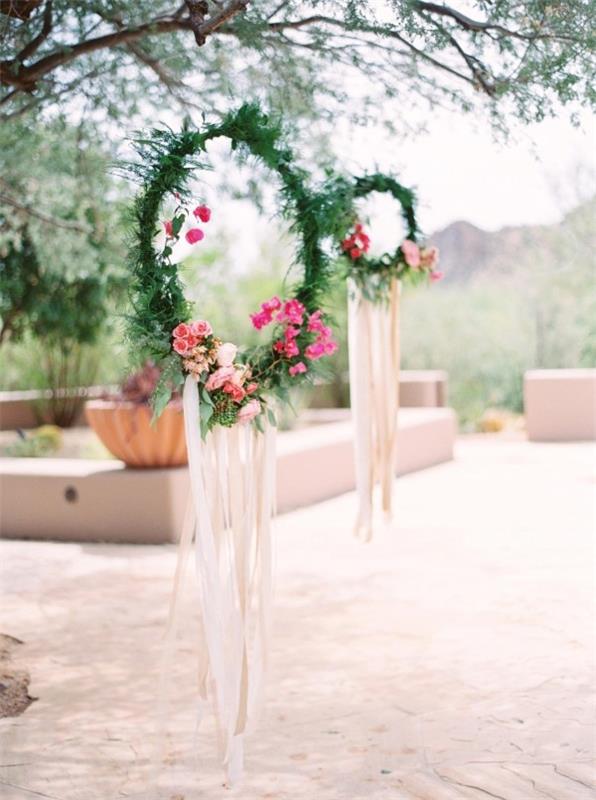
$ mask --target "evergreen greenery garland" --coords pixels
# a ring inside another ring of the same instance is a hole
[[[353,279],[366,298],[380,303],[388,297],[390,284],[393,278],[410,280],[415,283],[425,280],[430,274],[430,269],[436,262],[436,254],[430,258],[431,251],[418,248],[418,244],[421,234],[416,218],[416,198],[414,192],[401,184],[392,176],[378,173],[353,178],[335,178],[333,191],[341,193],[347,210],[343,213],[344,227],[341,235],[342,241],[342,259],[344,263],[346,276]],[[406,234],[404,242],[393,252],[387,252],[376,258],[367,257],[366,253],[368,246],[368,236],[360,232],[362,226],[358,221],[356,201],[374,192],[387,193],[400,203],[402,218],[405,224]],[[421,266],[412,267],[409,261],[408,246],[422,254]],[[425,254],[429,254],[428,263],[424,266]],[[354,228],[353,233],[349,236],[349,228]],[[364,242],[364,247],[357,246]]]
[[[295,165],[292,152],[283,142],[280,123],[263,113],[256,104],[245,104],[238,111],[228,114],[221,122],[206,125],[199,131],[185,127],[179,133],[168,129],[154,130],[134,143],[139,160],[124,166],[124,172],[142,183],[134,204],[134,224],[129,252],[132,313],[128,316],[127,335],[136,358],[154,360],[162,370],[162,377],[153,398],[154,413],[157,417],[185,378],[181,357],[172,351],[172,332],[179,323],[188,321],[192,312],[178,274],[178,266],[171,261],[172,248],[167,242],[162,252],[155,252],[154,240],[160,229],[160,214],[164,198],[172,195],[178,198],[178,206],[171,222],[173,238],[177,238],[186,217],[179,211],[189,199],[188,183],[193,169],[203,169],[208,166],[200,160],[210,140],[220,137],[229,138],[233,151],[254,156],[277,175],[280,183],[281,215],[288,220],[297,241],[296,262],[304,267],[303,278],[292,294],[294,299],[304,306],[305,320],[317,312],[328,288],[332,270],[330,258],[320,245],[324,237],[336,231],[337,210],[344,205],[309,190],[307,173]],[[259,384],[259,399],[263,411],[271,412],[267,405],[267,394],[273,394],[287,400],[287,388],[299,382],[312,381],[319,365],[313,362],[305,372],[288,373],[289,362],[279,357],[271,342],[241,353],[240,357]],[[220,394],[213,399],[202,384],[200,389],[206,416],[202,421],[204,432],[217,424],[229,426],[236,421],[232,400]],[[305,325],[295,340],[303,353],[314,340],[313,331]]]

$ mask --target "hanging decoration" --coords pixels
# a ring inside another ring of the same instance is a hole
[[[420,233],[415,214],[415,194],[388,175],[373,174],[350,180],[335,179],[335,191],[341,191],[350,211],[347,229],[339,248],[348,281],[348,309],[351,406],[355,433],[355,463],[358,507],[355,531],[369,541],[373,530],[373,498],[375,487],[380,487],[382,510],[390,520],[392,512],[392,490],[396,465],[398,424],[400,365],[399,307],[402,281],[416,283],[440,280],[442,276],[438,269],[438,249],[419,245]],[[388,193],[399,202],[407,235],[395,251],[373,258],[369,256],[371,239],[355,210],[356,202],[373,192]]]
[[[309,190],[306,173],[295,166],[291,150],[283,143],[281,126],[253,104],[246,104],[220,121],[197,130],[154,130],[135,143],[139,160],[126,166],[126,173],[142,183],[136,200],[130,257],[132,310],[127,323],[132,354],[140,360],[151,358],[161,370],[161,379],[152,400],[155,418],[159,416],[175,392],[182,392],[192,498],[196,573],[199,586],[203,656],[199,669],[199,693],[201,706],[211,700],[217,721],[223,762],[229,784],[237,780],[242,772],[244,737],[255,717],[261,677],[266,663],[271,578],[270,523],[275,497],[275,405],[287,402],[290,387],[315,380],[323,360],[338,348],[320,305],[327,291],[331,274],[331,259],[320,246],[332,220],[325,212],[325,197]],[[204,169],[208,141],[225,136],[238,156],[255,158],[277,175],[281,214],[289,223],[297,242],[296,261],[303,269],[302,279],[284,298],[270,297],[251,316],[252,325],[270,339],[251,349],[223,340],[207,320],[194,317],[178,272],[177,249],[201,245],[213,210],[191,198],[189,184],[193,169]],[[168,201],[175,210],[163,218]]]

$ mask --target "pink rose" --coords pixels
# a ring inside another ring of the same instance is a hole
[[[198,320],[190,323],[190,328],[192,333],[200,338],[203,338],[212,334],[212,327],[208,321],[204,320]]]
[[[230,381],[237,386],[242,386],[246,379],[248,370],[245,366],[239,368],[235,368],[234,374]]]
[[[411,240],[405,239],[402,243],[401,248],[406,264],[413,268],[419,267],[421,259],[420,250],[417,244]]]
[[[191,332],[190,326],[184,323],[181,323],[175,327],[172,333],[173,337],[183,338],[189,335]]]
[[[195,347],[196,347],[199,342],[199,338],[191,333],[190,334],[183,338],[186,343],[188,348],[191,349]]]
[[[252,382],[246,385],[246,394],[250,395],[254,393],[258,388],[258,383],[254,382]]]
[[[217,362],[220,367],[228,367],[232,365],[237,353],[237,347],[233,343],[227,342],[219,345],[217,352]]]
[[[277,340],[273,345],[273,350],[278,353],[282,353],[284,351],[285,345],[284,341],[282,340]]]
[[[207,206],[203,205],[199,205],[194,209],[193,213],[195,217],[199,219],[204,223],[210,222],[211,214],[211,210]]]
[[[187,343],[185,339],[176,338],[173,343],[173,348],[175,352],[182,356],[186,355],[190,352]]]
[[[363,253],[362,249],[358,247],[352,247],[350,250],[350,257],[355,260],[361,257]]]
[[[306,373],[307,369],[306,365],[301,361],[294,365],[289,368],[288,373],[293,377],[299,374]]]
[[[261,409],[261,404],[256,398],[252,398],[248,403],[240,408],[237,417],[238,422],[242,423],[246,423],[250,421],[260,413]]]
[[[245,390],[240,386],[235,383],[230,382],[226,382],[223,387],[223,391],[231,396],[235,402],[240,403],[244,398],[246,394]]]
[[[185,237],[186,241],[190,244],[194,244],[200,241],[204,238],[204,232],[199,228],[191,228],[186,232]]]
[[[205,386],[208,391],[213,391],[221,388],[224,384],[232,379],[235,373],[234,367],[228,366],[226,367],[221,367],[211,374],[206,382]]]
[[[434,270],[430,273],[430,278],[432,282],[436,282],[440,280],[444,277],[444,273],[442,271]]]

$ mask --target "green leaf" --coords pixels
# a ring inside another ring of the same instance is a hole
[[[212,405],[204,404],[200,404],[199,408],[199,412],[201,420],[201,422],[207,424],[213,415],[213,409]]]
[[[172,392],[169,386],[161,382],[157,387],[151,399],[151,405],[153,412],[151,421],[151,425],[154,425],[165,409],[171,397]]]
[[[271,426],[276,427],[277,423],[276,418],[274,413],[271,409],[267,409],[267,417],[269,422]]]
[[[214,404],[210,394],[204,387],[202,387],[200,393],[201,399],[202,399],[204,403],[213,408]]]
[[[176,236],[179,234],[185,219],[185,215],[178,215],[173,218],[172,223],[172,227],[173,235]]]

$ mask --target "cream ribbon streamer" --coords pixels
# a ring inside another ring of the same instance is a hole
[[[254,724],[260,707],[262,684],[267,661],[272,587],[271,568],[271,521],[275,498],[275,429],[267,424],[263,434],[248,425],[238,424],[231,428],[217,428],[201,440],[199,420],[200,401],[197,383],[189,376],[184,385],[183,401],[195,540],[195,570],[197,579],[203,643],[198,666],[200,718],[204,715],[208,701],[212,700],[218,731],[219,746],[228,784],[234,784],[243,772],[244,733]],[[170,628],[175,615],[181,563],[188,555],[188,531],[181,540],[178,569],[171,609]]]
[[[400,357],[399,314],[400,284],[394,278],[391,283],[389,297],[387,303],[374,303],[365,298],[353,280],[348,281],[349,366],[351,405],[355,436],[355,464],[358,511],[355,532],[367,541],[373,537],[373,496],[375,487],[380,486],[382,508],[388,520],[392,514],[392,490],[396,463],[398,422]]]

